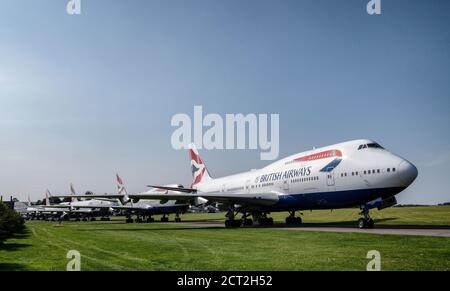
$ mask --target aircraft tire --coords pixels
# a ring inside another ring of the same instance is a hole
[[[226,220],[225,221],[225,227],[228,228],[236,228],[241,226],[242,224],[242,220],[240,219],[235,219],[237,220],[233,219],[233,220],[228,219]]]
[[[366,228],[366,220],[364,218],[360,218],[359,220],[358,218],[358,226],[361,230],[362,229]]]

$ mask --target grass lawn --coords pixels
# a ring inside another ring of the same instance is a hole
[[[107,222],[65,222],[60,225],[56,223],[37,221],[27,222],[27,233],[8,240],[0,247],[0,270],[65,270],[68,260],[65,256],[69,250],[78,250],[81,254],[81,270],[365,270],[367,262],[366,255],[369,250],[378,250],[381,254],[381,270],[450,270],[450,238],[367,234],[359,233],[333,233],[302,231],[290,231],[283,229],[251,228],[240,229],[204,228],[172,223],[136,224],[124,224],[122,220]],[[373,215],[382,224],[437,225],[450,226],[450,207],[423,207],[419,208],[401,208],[387,209]],[[356,209],[350,210],[304,212],[303,221],[324,223],[331,222],[353,223],[358,216]],[[183,220],[212,219],[223,219],[224,213],[217,214],[189,214],[184,216]],[[276,220],[283,220],[286,214],[275,214]]]
[[[375,221],[376,225],[397,226],[395,225],[418,226],[443,226],[450,227],[450,206],[432,206],[430,207],[405,207],[389,208],[379,211],[375,209],[370,211],[370,215]],[[357,207],[352,209],[323,210],[305,211],[297,212],[297,216],[302,213],[302,218],[304,223],[313,223],[343,225],[356,225],[360,211]],[[225,217],[225,213],[215,213],[213,214],[186,214],[182,217],[184,221],[195,220],[214,220],[223,221]],[[275,222],[283,223],[288,214],[287,212],[279,212],[275,213],[271,213],[270,217],[273,217]]]

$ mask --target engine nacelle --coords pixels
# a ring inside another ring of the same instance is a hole
[[[209,201],[206,199],[201,197],[198,197],[194,198],[194,203],[196,206],[201,205],[203,205],[207,203]]]
[[[119,198],[120,201],[123,205],[131,201],[131,199],[126,195],[122,196],[124,197]]]

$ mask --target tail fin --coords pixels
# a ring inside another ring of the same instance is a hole
[[[71,195],[76,195],[76,192],[74,187],[72,183],[70,183],[70,189]],[[78,200],[74,197],[72,197],[71,200],[71,202],[75,202]]]
[[[128,197],[126,189],[124,185],[123,181],[120,176],[116,173],[116,183],[118,190],[118,194],[123,195],[123,197],[118,199],[121,203],[123,205],[129,202],[130,202],[131,199]],[[131,200],[131,204],[133,204],[132,202]]]
[[[28,204],[26,205],[31,206],[32,205],[31,202],[30,196],[28,196]]]
[[[50,203],[49,196],[51,196],[50,192],[47,188],[46,193],[45,204],[46,206],[50,206]]]
[[[123,182],[120,176],[116,173],[116,183],[118,190],[118,194],[127,194],[127,192]]]
[[[194,144],[190,144],[189,147],[189,152],[191,163],[191,169],[193,177],[193,182],[191,186],[192,187],[203,181],[212,180],[206,167],[198,153],[198,152]]]

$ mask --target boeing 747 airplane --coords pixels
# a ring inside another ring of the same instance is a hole
[[[375,225],[369,214],[370,209],[375,208],[382,209],[396,204],[395,195],[407,188],[417,178],[418,170],[414,165],[405,159],[387,150],[372,140],[362,139],[345,142],[292,155],[260,169],[215,179],[211,177],[195,146],[191,145],[189,150],[193,180],[191,188],[175,188],[163,186],[149,186],[170,191],[161,195],[154,192],[144,194],[147,199],[189,200],[202,198],[212,202],[219,202],[227,205],[229,209],[225,223],[226,227],[238,227],[242,225],[251,225],[255,219],[261,225],[273,225],[273,219],[267,216],[272,212],[288,211],[290,215],[286,218],[286,224],[301,224],[301,218],[295,216],[295,212],[300,210],[331,209],[360,207],[362,217],[358,221],[359,228],[371,228]],[[242,219],[235,218],[240,212]]]

